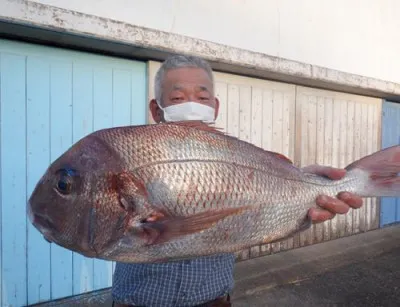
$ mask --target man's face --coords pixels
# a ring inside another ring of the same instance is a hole
[[[206,105],[215,109],[215,118],[217,117],[219,108],[219,100],[213,96],[213,85],[211,80],[203,69],[197,68],[178,68],[168,71],[165,75],[162,84],[162,99],[161,104],[163,108],[173,105],[191,101],[197,102]],[[157,122],[164,121],[163,111],[158,107],[157,102],[153,99],[150,103],[150,108],[153,118]]]

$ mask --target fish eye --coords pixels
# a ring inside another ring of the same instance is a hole
[[[64,179],[60,179],[57,184],[57,188],[60,192],[64,193],[68,193],[70,190],[71,184],[67,181]]]
[[[58,171],[57,175],[58,175],[56,183],[56,187],[57,191],[64,195],[70,193],[72,189],[72,181],[73,171],[68,169],[63,169]]]

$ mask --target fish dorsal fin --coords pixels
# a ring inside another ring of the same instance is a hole
[[[293,164],[292,160],[285,156],[285,155],[275,152],[267,151],[270,153],[274,155],[278,158],[283,160],[284,161],[289,162],[287,163]]]
[[[224,132],[222,128],[216,127],[209,123],[206,123],[202,121],[198,120],[190,120],[188,121],[181,121],[165,123],[162,125],[170,125],[181,126],[198,129],[207,132],[219,134],[235,140],[250,144],[258,149],[263,151],[266,153],[274,155],[276,157],[281,160],[293,165],[293,162],[289,158],[282,154],[277,152],[269,151],[268,151],[249,142],[244,140],[241,140],[238,138],[229,134],[229,133]]]

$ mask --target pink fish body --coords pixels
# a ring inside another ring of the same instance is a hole
[[[346,176],[341,180],[333,181],[323,177],[305,173],[280,154],[269,152],[248,143],[226,135],[207,125],[195,122],[187,122],[111,128],[97,131],[83,138],[51,164],[38,183],[29,200],[28,213],[31,221],[47,240],[86,256],[123,262],[151,263],[233,252],[256,245],[278,241],[305,229],[312,223],[306,218],[310,208],[316,207],[316,197],[321,194],[335,196],[342,191],[353,192],[363,197],[400,196],[400,146],[395,146],[366,157],[348,166]]]

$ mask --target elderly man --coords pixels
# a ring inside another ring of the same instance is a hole
[[[117,263],[113,283],[113,292],[114,306],[135,306],[158,307],[183,306],[231,306],[229,299],[229,293],[233,288],[234,282],[233,278],[234,254],[222,254],[175,262],[156,264],[135,264]],[[158,123],[165,121],[200,120],[212,122],[217,118],[219,109],[219,102],[214,93],[214,83],[212,71],[208,63],[199,58],[186,56],[172,56],[164,62],[157,73],[155,79],[155,99],[150,101],[150,110],[154,120]],[[347,193],[342,193],[336,198],[322,196],[316,200],[321,209],[310,210],[309,214],[313,221],[321,222],[331,218],[338,213],[346,213],[350,207],[357,208],[361,206],[362,200],[354,195]],[[324,175],[334,179],[339,179],[345,174],[345,170],[319,166],[309,166],[307,171]]]

